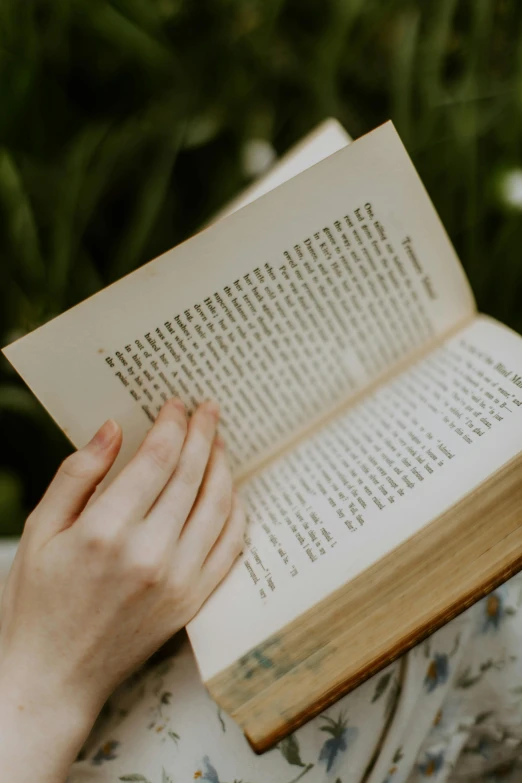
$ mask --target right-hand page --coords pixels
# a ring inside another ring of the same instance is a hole
[[[334,420],[284,458],[246,483],[244,489],[251,521],[248,544],[243,557],[220,588],[188,628],[205,680],[385,555],[469,493],[522,449],[522,338],[489,318],[479,317],[466,328]]]

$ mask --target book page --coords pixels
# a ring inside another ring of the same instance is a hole
[[[246,550],[228,577],[189,626],[189,633],[204,679],[208,679],[376,561],[447,510],[522,449],[522,338],[493,321],[482,317],[338,417],[289,454],[245,483],[243,490],[250,521]]]
[[[222,428],[236,475],[250,470],[406,357],[471,317],[473,302],[468,285],[448,239],[392,124],[387,123],[204,231],[10,346],[6,355],[76,446],[84,444],[106,418],[113,417],[123,426],[124,442],[115,470],[133,454],[167,397],[178,394],[190,409],[207,397],[216,398],[222,405]]]

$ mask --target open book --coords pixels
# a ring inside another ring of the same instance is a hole
[[[240,725],[256,751],[265,750],[430,633],[522,567],[522,339],[499,323],[477,314],[468,283],[443,228],[391,122],[352,143],[336,125],[323,128],[262,185],[266,195],[246,194],[247,204],[174,249],[8,347],[6,355],[76,446],[83,445],[106,418],[115,417],[124,429],[124,447],[114,470],[130,458],[168,396],[179,395],[190,408],[210,396],[222,403],[222,429],[250,519],[244,555],[187,628],[203,679],[213,697]],[[281,184],[299,168],[333,149],[338,151]]]

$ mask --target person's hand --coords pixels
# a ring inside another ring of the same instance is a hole
[[[121,430],[112,420],[106,423],[87,446],[66,459],[36,510],[29,516],[3,596],[0,626],[0,689],[18,709],[76,727],[82,741],[109,693],[130,672],[190,620],[227,573],[243,547],[245,516],[235,491],[222,441],[217,437],[218,407],[212,402],[201,405],[188,422],[183,406],[177,399],[166,403],[136,455],[104,491],[88,502],[114,462],[121,445]]]

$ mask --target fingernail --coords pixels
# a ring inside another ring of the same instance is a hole
[[[113,440],[119,428],[117,424],[113,419],[108,419],[96,433],[88,445],[93,446],[98,449],[104,449],[108,447]]]
[[[209,414],[213,416],[218,421],[220,413],[220,408],[218,403],[214,400],[210,400],[206,402],[206,408]]]
[[[185,406],[183,402],[180,398],[176,397],[171,399],[170,401],[172,405],[173,405],[179,410],[184,413],[185,413]]]
[[[225,447],[225,443],[222,437],[218,434],[215,438],[215,445],[219,448],[223,448]]]

